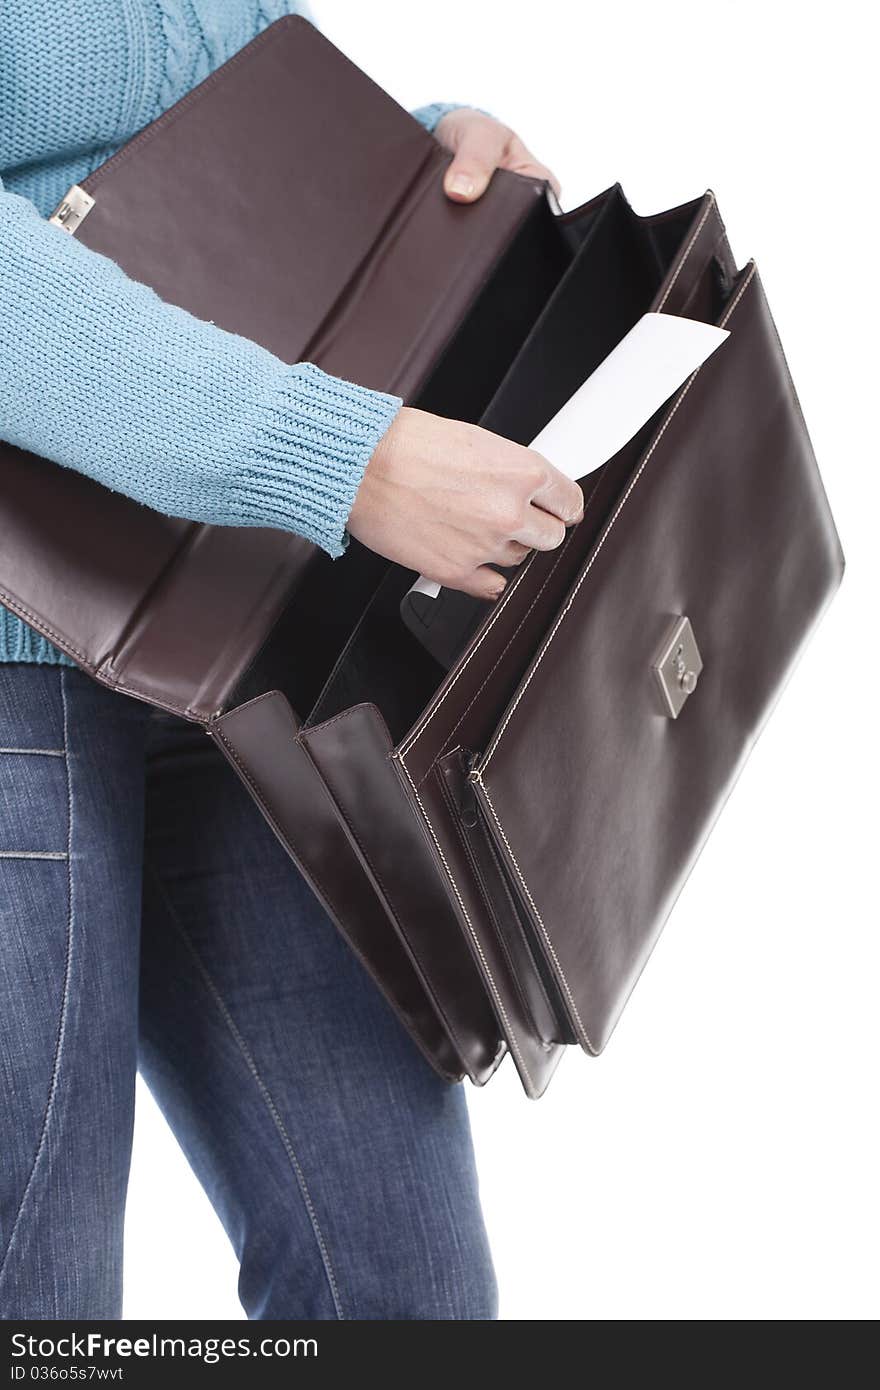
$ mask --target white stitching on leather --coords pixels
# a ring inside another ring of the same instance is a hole
[[[452,808],[453,825],[490,920],[502,954],[513,982],[523,1012],[532,1025],[535,1033],[541,1035],[535,1019],[535,1013],[517,976],[507,936],[501,924],[501,918],[492,901],[487,877],[479,866],[475,853],[468,842],[456,811],[452,793],[440,776],[437,780],[447,806]],[[507,883],[501,883],[509,910],[518,918],[520,910],[516,906]],[[537,984],[541,991],[549,1013],[554,1014],[549,1002],[540,977],[536,977]],[[501,862],[495,845],[488,845],[488,837],[484,837],[496,864]],[[519,925],[520,936],[524,930]]]
[[[591,1053],[598,1056],[598,1051],[592,1043],[581,1018],[575,1001],[554,947],[543,920],[526,882],[502,824],[498,816],[488,790],[478,775],[474,780],[478,783],[504,842],[521,884],[530,904],[556,968],[567,998],[583,1040]]]
[[[34,628],[37,632],[55,642],[61,648],[80,658],[83,663],[91,668],[88,657],[71,643],[61,634],[55,632],[41,618],[4,589],[0,589],[0,601],[12,612]]]
[[[518,574],[505,590],[502,596],[497,602],[493,615],[471,651],[462,663],[449,685],[433,708],[428,711],[421,723],[417,725],[409,740],[399,751],[400,758],[407,754],[425,730],[448,696],[498,619],[533,562],[538,552],[534,551],[521,567]]]
[[[560,546],[557,554],[540,587],[522,616],[478,688],[462,711],[453,727],[446,735],[438,756],[450,747],[457,731],[478,700],[495,671],[503,660],[524,625],[528,620],[553,576],[565,552],[565,546]],[[423,783],[430,774],[431,767],[422,779]]]
[[[519,1063],[523,1075],[532,1092],[537,1095],[537,1088],[530,1075],[502,1000],[482,947],[449,864],[417,788],[405,764],[400,758],[399,760],[419,806],[458,902],[483,967],[490,990],[512,1050]]]
[[[501,725],[494,737],[479,769],[481,775],[485,772],[498,744],[557,632],[572,606],[583,583],[587,577],[629,497],[699,372],[703,368],[697,368],[691,375],[652,443],[605,528],[576,585],[546,638],[544,644]],[[719,326],[724,326],[753,278],[756,267],[753,265],[736,296],[721,320]]]
[[[440,708],[463,672],[489,633],[528,569],[540,552],[533,551],[521,567],[518,573],[498,601],[492,618],[435,706],[429,710],[421,723],[417,725],[408,742],[402,746],[399,753],[400,758],[412,748]],[[563,557],[563,545],[558,553],[542,584],[506,642],[505,647],[485,679],[468,704],[452,732],[447,738],[446,746],[460,723],[473,706],[491,675],[527,620]],[[589,505],[599,484],[600,479],[599,472],[585,501],[585,507]]]
[[[462,712],[452,729],[446,736],[441,753],[449,747],[457,730],[475,705],[487,684],[528,620],[547,586],[554,577],[557,567],[567,553],[567,548],[564,544],[559,547],[555,558],[539,588],[508,638],[503,648],[485,677]],[[585,499],[585,509],[590,505],[601,480],[601,470],[596,470],[595,480]],[[430,718],[443,700],[431,713]],[[529,562],[536,557],[533,553]],[[483,633],[477,645],[483,640]],[[422,781],[429,775],[430,769]]]
[[[657,307],[657,313],[662,310],[693,248],[696,243],[707,220],[715,205],[714,194],[710,192],[709,196],[710,200],[687,246],[662,298]]]

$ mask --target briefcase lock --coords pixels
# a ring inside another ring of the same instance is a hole
[[[95,199],[78,185],[73,185],[48,219],[49,223],[59,227],[67,233],[72,234],[76,231],[82,222],[95,205]]]
[[[694,691],[703,668],[703,663],[689,619],[683,615],[676,619],[652,668],[661,692],[664,714],[676,719],[687,700]]]

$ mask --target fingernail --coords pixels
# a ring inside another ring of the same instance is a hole
[[[458,173],[452,177],[449,187],[450,191],[456,194],[467,197],[471,196],[475,189],[475,185],[472,179],[466,174]]]
[[[498,586],[494,588],[490,596],[492,600],[498,600],[504,592],[506,585],[506,581],[501,581]]]

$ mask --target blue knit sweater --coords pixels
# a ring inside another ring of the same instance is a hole
[[[292,0],[2,0],[0,7],[0,438],[70,467],[165,514],[214,524],[269,526],[300,533],[336,556],[345,548],[345,525],[367,460],[401,405],[398,398],[333,378],[311,364],[288,365],[255,344],[169,306],[110,262],[44,221],[72,183],[81,181],[133,134],[160,114],[277,17],[309,8]],[[0,660],[67,663],[65,655],[0,605]],[[450,105],[436,103],[414,113],[430,131]]]

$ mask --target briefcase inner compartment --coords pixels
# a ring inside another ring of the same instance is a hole
[[[496,621],[490,605],[445,590],[438,603],[448,630],[441,660],[401,621],[400,606],[417,575],[380,559],[355,543],[343,560],[315,565],[226,704],[231,709],[270,688],[282,689],[302,724],[311,727],[358,703],[375,703],[396,744],[413,727],[472,642],[478,641],[496,665],[489,686],[496,715],[507,701],[630,468],[646,435],[645,431],[604,470],[587,480],[588,516],[557,552],[534,555],[508,578],[517,591]],[[693,221],[697,203],[657,219],[637,217],[617,187],[570,214],[554,219],[542,205],[487,286],[417,400],[452,416],[464,414],[465,397],[476,415],[475,378],[480,378],[480,424],[524,444],[533,438],[647,309]],[[536,318],[533,299],[525,312],[522,294],[503,350],[496,347],[481,377],[477,364],[507,287],[512,291],[526,273],[527,250],[541,263],[542,294],[546,286],[546,243],[548,221],[557,240],[552,275],[554,285]],[[558,277],[559,247],[568,264]],[[491,623],[491,640],[479,635]]]
[[[637,218],[620,194],[606,199],[598,212],[590,206],[582,224],[572,218],[564,233],[572,243],[580,239],[568,268],[504,374],[481,418],[486,427],[524,443],[532,438],[648,308],[667,268],[649,220]],[[391,565],[336,658],[319,693],[309,706],[304,723],[311,727],[354,705],[368,701],[377,705],[395,743],[403,739],[447,679],[446,665],[435,658],[401,620],[400,605],[417,575],[396,565]],[[524,569],[509,571],[509,582],[518,592],[505,603],[503,617],[493,622],[492,605],[445,592],[438,602],[455,608],[456,660],[464,656],[469,643],[480,641],[495,666],[487,690],[496,715],[503,708],[590,545],[590,539],[617,494],[647,433],[643,432],[607,469],[587,480],[588,520],[572,530],[559,551],[531,556]],[[664,227],[669,245],[679,246],[694,213],[690,205],[673,231]],[[492,638],[480,638],[481,627],[492,622]],[[482,661],[475,668],[485,677]],[[449,372],[449,360],[439,370]]]

